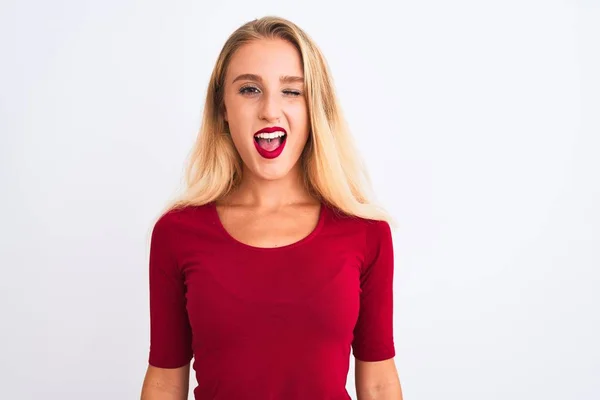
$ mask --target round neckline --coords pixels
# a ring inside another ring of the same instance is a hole
[[[319,214],[316,226],[312,230],[312,231],[302,238],[292,243],[286,245],[275,247],[264,247],[254,246],[243,242],[237,239],[232,235],[229,232],[225,227],[222,222],[218,212],[216,202],[214,201],[210,203],[210,207],[217,226],[227,239],[239,246],[250,250],[268,252],[285,250],[299,246],[311,240],[320,232],[325,220],[326,207],[324,203],[320,202]]]

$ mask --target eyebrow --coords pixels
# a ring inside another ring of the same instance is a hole
[[[263,80],[261,76],[255,74],[251,74],[247,73],[248,74],[242,74],[236,77],[232,82],[233,83],[240,80],[251,80],[263,83]],[[304,77],[294,76],[285,75],[280,77],[280,83],[304,83]]]

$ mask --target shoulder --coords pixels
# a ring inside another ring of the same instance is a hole
[[[364,219],[365,229],[365,234],[367,235],[367,239],[386,240],[391,239],[392,234],[390,225],[387,221],[379,220],[374,220]]]
[[[362,221],[364,226],[365,244],[365,256],[368,261],[378,256],[382,249],[391,249],[393,246],[393,242],[391,228],[387,221],[379,220],[363,219]]]
[[[368,259],[382,247],[387,247],[392,245],[392,233],[390,224],[386,221],[366,218],[344,214],[344,213],[331,206],[327,206],[328,210],[328,222],[329,230],[334,232],[337,237],[352,239],[353,243],[363,249]]]
[[[209,226],[214,224],[212,212],[212,203],[208,203],[210,204],[187,206],[168,210],[158,217],[154,223],[153,228],[153,236],[171,235],[181,231],[192,229],[196,229],[203,226]]]
[[[326,205],[328,211],[329,219],[332,225],[337,226],[348,232],[354,232],[358,231],[366,236],[383,237],[391,235],[391,228],[389,223],[384,220],[379,220],[350,215],[346,214],[332,206]]]

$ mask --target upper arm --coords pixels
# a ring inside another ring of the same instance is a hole
[[[356,391],[358,400],[374,400],[378,399],[385,400],[402,400],[402,393],[399,379],[394,360],[395,359],[391,358],[386,360],[371,362],[356,360],[355,367],[355,379]]]
[[[361,270],[360,281],[360,302],[358,319],[354,328],[352,347],[354,356],[357,360],[366,361],[379,361],[389,359],[395,356],[395,350],[393,332],[393,291],[394,257],[392,236],[389,224],[383,221],[369,222],[366,230],[364,263]]]
[[[188,399],[190,367],[189,363],[179,368],[160,368],[149,365],[146,372],[143,384],[141,396],[141,400],[183,400]]]
[[[354,331],[354,336],[352,344],[355,361],[355,381],[358,400],[402,400],[399,380],[394,361],[395,351],[393,332],[393,292],[394,258],[393,244],[390,226],[387,222],[380,221],[369,224],[366,233],[365,258],[360,278],[360,306],[358,319]]]
[[[149,295],[150,317],[150,335],[149,364],[161,368],[177,368],[189,363],[193,356],[191,343],[192,334],[186,307],[186,287],[184,277],[176,257],[177,253],[174,248],[174,219],[162,216],[154,226],[151,238],[149,261]]]

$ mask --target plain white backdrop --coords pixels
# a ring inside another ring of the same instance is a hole
[[[341,102],[371,174],[379,199],[396,217],[395,332],[398,368],[406,400],[594,400],[600,397],[600,4],[596,1],[553,1],[549,0],[349,2],[306,1],[286,4],[274,1],[2,1],[0,8],[0,204],[0,397],[7,399],[138,399],[147,361],[149,332],[147,265],[150,224],[179,186],[186,157],[198,130],[207,82],[219,50],[230,33],[247,20],[271,14],[289,18],[306,30],[323,50],[329,62]],[[352,362],[347,387],[355,397]]]

